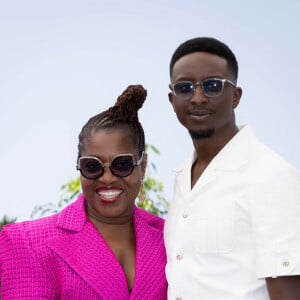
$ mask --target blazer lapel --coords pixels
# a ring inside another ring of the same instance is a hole
[[[58,222],[58,226],[64,223],[67,228],[66,234],[58,239],[50,241],[47,245],[58,255],[81,277],[94,289],[96,293],[106,298],[115,299],[125,298],[129,296],[128,293],[127,282],[123,271],[116,258],[101,235],[90,221],[86,217],[84,208],[81,204],[81,209],[75,209],[62,213]],[[72,226],[65,220],[66,216],[71,221],[73,217],[73,229],[76,228],[76,231],[71,233],[70,232]],[[76,222],[77,219],[81,220],[82,224]],[[81,217],[84,213],[85,218]]]
[[[144,299],[153,299],[153,296],[159,294],[159,290],[162,289],[162,283],[166,282],[165,273],[166,255],[163,240],[163,232],[155,227],[149,225],[139,214],[139,209],[135,208],[134,215],[134,226],[136,238],[136,271],[133,291],[131,295],[132,298],[140,298],[142,294]]]
[[[163,231],[148,224],[140,214],[139,209],[135,208],[133,219],[136,238],[136,270],[134,284],[132,293],[129,295],[126,278],[124,272],[117,259],[101,235],[91,222],[87,218],[84,207],[84,197],[82,194],[79,199],[60,213],[57,222],[57,227],[63,228],[63,234],[58,238],[51,240],[47,243],[48,247],[53,251],[71,267],[82,279],[86,281],[97,294],[105,299],[122,299],[135,298],[140,298],[142,294],[144,299],[153,299],[153,295],[159,294],[159,290],[163,288],[162,283],[166,283],[165,273],[166,255],[163,240]]]

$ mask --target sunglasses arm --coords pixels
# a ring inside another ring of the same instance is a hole
[[[141,157],[136,161],[135,165],[140,165],[142,162],[144,154],[144,151],[142,151]]]

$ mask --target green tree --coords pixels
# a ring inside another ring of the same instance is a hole
[[[156,168],[155,164],[148,159],[148,164],[145,178],[144,182],[144,186],[146,194],[146,201],[142,202],[138,201],[138,198],[136,203],[138,207],[142,208],[158,216],[165,217],[169,204],[163,195],[163,183],[159,180],[154,178],[152,174],[156,172]],[[60,200],[56,204],[52,203],[48,203],[41,205],[35,206],[35,207],[31,215],[32,218],[38,218],[43,216],[52,214],[57,213],[70,203],[77,199],[77,197],[81,194],[81,190],[80,177],[77,177],[75,180],[71,180],[66,183],[62,185],[61,190]],[[147,144],[146,147],[146,152],[149,153],[149,151],[159,156],[159,150],[155,146]]]
[[[12,223],[16,222],[17,218],[10,218],[5,215],[4,216],[0,221],[0,232],[2,228],[2,226]]]
[[[144,182],[144,186],[146,194],[146,200],[143,202],[137,201],[137,206],[146,210],[158,216],[165,217],[168,209],[169,203],[164,197],[163,192],[164,187],[162,181],[154,178],[152,174],[156,172],[156,165],[148,159],[148,164],[145,178]],[[148,154],[150,149],[153,154],[159,155],[160,153],[158,149],[155,146],[147,144],[146,147],[146,151]]]

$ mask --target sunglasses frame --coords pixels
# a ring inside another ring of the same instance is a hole
[[[191,81],[179,81],[173,84],[170,84],[170,87],[174,96],[180,99],[186,100],[190,100],[193,96],[196,90],[197,85],[201,85],[200,86],[203,92],[207,97],[212,98],[220,96],[223,93],[224,89],[225,81],[234,87],[236,87],[236,84],[232,82],[232,81],[228,79],[216,78],[209,78],[204,80],[195,82],[195,83]],[[222,87],[221,92],[217,95],[213,96],[209,96],[205,90],[204,89],[203,82],[209,81],[210,80],[217,80],[222,82]],[[176,95],[175,88],[174,90],[175,85],[176,85],[182,83],[190,83],[193,87],[193,91],[190,97],[184,98]]]
[[[103,163],[100,158],[96,156],[90,155],[83,156],[78,158],[77,162],[76,169],[79,170],[82,176],[87,179],[94,180],[98,179],[103,176],[106,165],[110,170],[113,175],[119,178],[123,178],[127,177],[133,172],[134,168],[142,163],[144,155],[144,151],[142,151],[141,157],[137,160],[135,160],[134,155],[130,153],[126,154],[120,154],[113,156],[109,162]],[[98,176],[94,178],[90,178],[84,175],[80,167],[80,159],[91,158],[96,160],[103,166],[103,170],[101,174]],[[133,164],[132,170],[131,170],[129,174],[125,176],[121,176],[117,174],[112,170],[111,165],[113,161],[117,158],[122,157],[126,157],[124,156],[129,156],[132,158]]]

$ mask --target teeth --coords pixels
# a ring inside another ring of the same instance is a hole
[[[123,192],[120,190],[118,191],[97,191],[97,195],[98,194],[103,197],[108,198],[113,198],[121,194]]]

